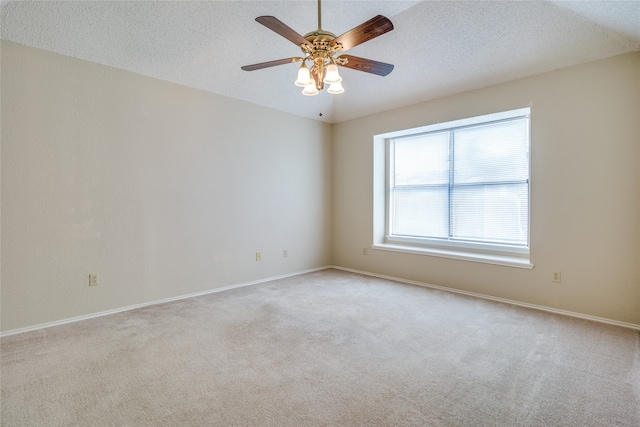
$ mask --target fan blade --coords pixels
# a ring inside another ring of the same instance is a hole
[[[272,16],[261,16],[254,19],[258,22],[275,32],[299,46],[302,44],[308,45],[309,47],[313,47],[313,44],[311,43],[285,24],[276,18]]]
[[[342,64],[341,65],[339,61],[338,64],[344,67],[349,68],[356,70],[374,74],[381,76],[386,76],[394,69],[394,65],[377,61],[372,60],[348,55],[342,55],[338,58],[342,59],[343,58],[348,60],[347,64]]]
[[[285,64],[289,63],[298,62],[303,59],[299,57],[292,57],[294,58],[289,58],[271,61],[260,63],[244,66],[241,67],[241,69],[247,71],[251,71],[271,67]]]
[[[345,51],[394,29],[392,22],[387,18],[381,15],[378,15],[373,18],[358,26],[339,36],[330,43],[331,47],[340,42],[343,46],[342,51]]]

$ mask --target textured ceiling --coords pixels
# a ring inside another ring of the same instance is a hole
[[[300,50],[292,43],[253,20],[259,15],[273,15],[301,34],[317,29],[317,7],[315,1],[11,1],[2,1],[2,38],[19,43],[181,84],[326,122],[337,122],[577,64],[640,49],[640,1],[345,1],[323,0],[322,5],[322,28],[339,35],[378,14],[386,15],[394,24],[394,30],[350,50],[349,54],[395,64],[395,69],[389,76],[383,77],[342,68],[344,94],[304,97],[293,83],[299,63],[248,72],[239,69],[244,65],[301,55]]]

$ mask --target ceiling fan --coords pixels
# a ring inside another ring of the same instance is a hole
[[[338,65],[344,67],[386,77],[393,69],[394,65],[341,53],[392,30],[394,25],[388,18],[378,15],[341,35],[337,37],[333,33],[323,30],[321,24],[321,1],[318,0],[318,29],[302,36],[273,16],[259,16],[255,20],[280,35],[299,46],[304,56],[281,59],[249,65],[240,67],[246,71],[251,71],[296,62],[302,62],[298,72],[298,77],[295,82],[296,86],[304,87],[303,94],[310,96],[317,95],[324,87],[325,82],[329,84],[328,92],[334,94],[344,92],[338,70]],[[305,65],[308,60],[311,64],[310,69]]]

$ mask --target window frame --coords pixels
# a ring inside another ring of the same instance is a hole
[[[531,195],[532,181],[531,158],[531,108],[525,107],[496,113],[449,121],[377,135],[374,136],[374,243],[371,248],[474,261],[525,268],[534,268],[530,262],[531,228]],[[527,241],[527,245],[480,242],[469,240],[456,240],[422,237],[408,237],[390,234],[391,212],[391,152],[391,140],[402,137],[407,137],[447,130],[453,130],[508,120],[512,120],[526,117],[528,129],[528,171]]]

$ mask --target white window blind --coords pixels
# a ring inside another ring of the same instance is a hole
[[[528,248],[529,221],[529,120],[528,109],[501,114],[500,118],[487,121],[470,119],[464,122],[454,122],[450,128],[441,123],[435,130],[390,138],[388,150],[388,191],[387,238],[418,243],[473,243]]]

